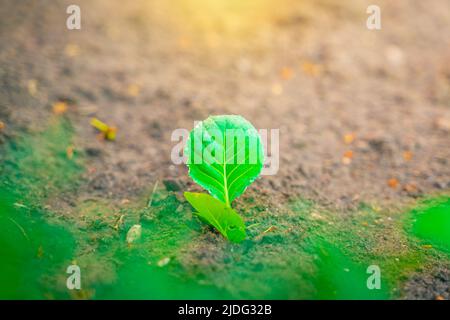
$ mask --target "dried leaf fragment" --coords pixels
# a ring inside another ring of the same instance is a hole
[[[66,113],[68,109],[68,107],[67,103],[62,101],[57,101],[59,102],[55,102],[52,107],[52,110],[54,114],[59,115]]]
[[[292,79],[294,75],[294,71],[291,68],[287,67],[283,67],[280,71],[280,76],[282,79],[287,81],[288,80]]]
[[[353,151],[349,150],[345,152],[344,153],[342,160],[342,163],[346,165],[348,165],[352,162],[353,156]]]
[[[132,84],[128,85],[127,90],[127,95],[131,97],[137,97],[140,93],[141,89],[139,85],[134,83],[135,84]]]
[[[403,159],[406,161],[411,161],[413,157],[413,153],[410,151],[404,151],[403,154]]]
[[[398,187],[399,183],[399,182],[396,178],[392,178],[387,181],[389,182],[387,182],[389,187],[393,189],[396,189]]]
[[[321,74],[322,70],[322,66],[318,64],[308,61],[306,61],[302,63],[302,69],[304,73],[310,76],[315,77],[319,76]]]
[[[116,134],[117,130],[116,127],[110,126],[96,118],[92,118],[91,121],[91,125],[102,133],[101,134],[102,138],[112,141],[116,139]]]
[[[356,136],[354,133],[349,133],[344,135],[344,143],[346,144],[350,144],[355,140]]]
[[[66,155],[68,159],[72,159],[74,154],[74,147],[72,146],[68,146],[66,149]]]

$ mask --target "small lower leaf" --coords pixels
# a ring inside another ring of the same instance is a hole
[[[214,227],[225,237],[232,242],[238,243],[242,241],[246,238],[245,225],[241,217],[231,208],[227,206],[222,202],[207,194],[186,192],[184,194],[188,202],[197,210],[196,214],[201,218]]]

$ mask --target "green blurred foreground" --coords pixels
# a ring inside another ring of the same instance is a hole
[[[244,205],[245,212],[241,212],[248,229],[248,238],[241,244],[231,244],[193,217],[189,204],[179,201],[174,194],[161,189],[157,191],[150,207],[146,205],[147,189],[133,199],[133,205],[119,207],[113,206],[103,199],[82,200],[74,206],[70,215],[49,211],[47,204],[49,200],[58,201],[58,196],[74,194],[82,183],[85,161],[82,153],[76,152],[69,158],[65,150],[73,143],[73,130],[68,120],[53,118],[45,131],[26,135],[14,141],[10,141],[0,149],[0,299],[223,299],[232,298],[269,299],[389,299],[401,296],[401,285],[413,273],[426,265],[434,265],[450,256],[450,197],[444,196],[422,200],[406,216],[403,210],[376,210],[373,206],[362,203],[358,210],[345,215],[330,212],[309,201],[296,198],[285,204],[286,210],[283,214],[273,214],[271,209]],[[66,285],[68,265],[77,264],[81,270],[81,290],[69,290]],[[372,274],[366,270],[372,265],[380,266],[381,274],[381,290],[368,290],[367,280]],[[130,227],[138,223],[142,225],[142,236],[136,243],[126,244],[125,237]]]

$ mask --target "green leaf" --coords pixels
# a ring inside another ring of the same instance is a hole
[[[208,191],[216,198],[222,201],[229,207],[234,199],[241,195],[245,190],[259,175],[262,169],[264,161],[264,149],[258,132],[250,123],[241,116],[231,115],[223,115],[219,116],[212,116],[201,122],[190,132],[185,151],[189,173],[193,180]]]
[[[232,208],[228,207],[222,202],[206,194],[185,192],[184,195],[188,201],[198,212],[195,213],[202,219],[213,226],[225,237],[231,241],[236,243],[240,242],[246,238],[245,225],[242,219]]]

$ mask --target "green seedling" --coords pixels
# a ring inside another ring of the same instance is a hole
[[[200,219],[213,226],[224,236],[231,241],[238,243],[245,239],[246,236],[245,227],[242,217],[237,214],[232,208],[228,207],[222,202],[206,194],[185,192],[184,194],[186,198],[197,211],[196,213],[200,218]]]
[[[189,173],[193,180],[208,191],[212,196],[204,194],[185,193],[185,197],[197,211],[199,217],[216,228],[223,235],[232,242],[241,242],[245,237],[245,227],[241,217],[231,208],[231,203],[244,192],[247,187],[258,177],[262,169],[264,161],[264,151],[260,137],[256,129],[243,117],[234,115],[222,115],[220,116],[212,116],[201,122],[190,132],[185,151]]]

